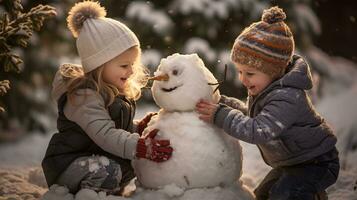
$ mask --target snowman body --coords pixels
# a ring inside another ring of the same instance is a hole
[[[156,137],[159,139],[169,139],[174,152],[171,158],[167,162],[157,163],[144,159],[134,160],[134,168],[137,174],[137,178],[144,187],[153,188],[159,188],[166,185],[173,184],[183,188],[192,188],[211,187],[229,185],[236,181],[240,178],[242,165],[241,148],[239,142],[213,126],[204,122],[198,118],[198,114],[194,112],[166,112],[162,111],[152,119],[144,133],[156,128],[160,130]]]
[[[204,99],[216,103],[219,101],[219,91],[213,91],[216,87],[208,83],[218,83],[213,75],[205,66],[202,60],[196,54],[186,55],[174,54],[162,60],[155,74],[156,77],[166,77],[160,81],[154,81],[152,89],[153,96],[156,103],[161,109],[158,115],[153,117],[144,132],[145,134],[154,129],[159,129],[156,139],[166,139],[170,140],[171,145],[174,150],[171,158],[167,161],[161,163],[157,163],[146,159],[135,159],[132,163],[138,179],[142,186],[148,188],[159,188],[170,184],[174,184],[183,188],[194,188],[211,187],[228,185],[239,180],[241,175],[242,163],[242,154],[241,147],[238,141],[213,125],[200,120],[195,110],[195,106],[200,99]]]

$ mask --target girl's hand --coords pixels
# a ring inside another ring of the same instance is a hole
[[[151,112],[147,114],[146,115],[143,119],[141,119],[137,126],[137,131],[139,134],[141,136],[144,130],[147,126],[147,125],[150,121],[152,117],[158,114],[157,112]]]
[[[213,123],[214,117],[214,115],[219,106],[218,104],[211,103],[207,101],[203,100],[200,100],[196,105],[196,111],[198,112],[199,116],[200,119],[204,121],[209,123]]]
[[[147,135],[143,137],[139,138],[136,149],[136,157],[139,158],[143,158],[154,161],[155,162],[163,162],[169,160],[172,155],[173,149],[170,145],[170,141],[168,140],[161,140],[155,139],[156,136],[159,130],[158,129],[154,129]]]

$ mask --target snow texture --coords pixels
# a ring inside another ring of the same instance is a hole
[[[216,58],[217,57],[215,51],[212,49],[207,41],[203,39],[194,37],[195,38],[192,38],[188,39],[184,46],[184,52],[187,53],[193,53],[197,52],[203,55],[208,61],[213,62]]]
[[[173,184],[165,186],[161,189],[157,190],[146,190],[142,188],[137,188],[137,191],[129,197],[122,197],[110,195],[107,195],[103,192],[96,193],[93,190],[85,189],[80,190],[76,195],[69,194],[67,188],[60,186],[55,185],[51,187],[49,191],[43,196],[43,200],[98,200],[155,200],[195,200],[199,199],[212,200],[223,199],[230,200],[251,199],[251,197],[246,195],[250,193],[244,193],[247,189],[242,187],[237,184],[229,187],[199,188],[195,189],[185,190]],[[243,193],[246,196],[242,196]]]
[[[174,150],[172,158],[165,162],[159,164],[154,162],[143,159],[135,160],[133,165],[139,180],[144,187],[157,188],[173,183],[180,187],[187,188],[212,187],[228,185],[238,180],[240,177],[242,161],[241,148],[238,141],[227,135],[223,132],[200,120],[196,112],[167,112],[161,111],[150,123],[146,132],[155,128],[160,130],[157,137],[159,139],[169,139]]]
[[[166,74],[170,77],[168,81],[154,81],[152,91],[156,104],[160,107],[167,111],[193,111],[197,102],[201,99],[204,99],[209,101],[218,102],[219,98],[219,91],[213,93],[215,86],[208,85],[208,83],[217,83],[217,81],[210,71],[205,66],[202,60],[195,54],[186,55],[174,54],[160,61],[157,71],[153,74],[158,75]]]
[[[230,9],[237,6],[242,1],[232,0],[223,0],[219,1],[211,0],[194,0],[196,1],[188,0],[178,0],[173,3],[172,7],[176,10],[185,15],[188,15],[194,13],[199,13],[206,17],[207,18],[212,18],[216,17],[221,19],[225,19],[228,18],[228,14]]]
[[[61,200],[74,199],[74,195],[63,193],[58,194],[54,193],[54,188],[48,189],[44,187],[45,181],[40,164],[50,138],[51,134],[45,135],[37,134],[31,134],[23,140],[17,143],[0,146],[0,193],[2,198],[11,197],[14,199],[36,199],[45,193],[45,196],[41,199]],[[133,195],[129,197],[108,196],[100,199],[115,200],[136,200],[163,199],[171,200],[196,199],[213,199],[218,196],[225,194],[228,189],[222,188],[206,188],[186,190],[183,196],[170,198],[167,194],[173,194],[172,191],[165,194],[157,191],[148,190],[138,187]],[[320,113],[335,127],[340,127],[336,123],[348,121],[353,122],[356,118],[357,106],[351,107],[355,101],[357,94],[352,92],[349,97],[342,101],[344,94],[341,94],[336,101],[334,96],[323,101],[317,106]],[[348,168],[343,169],[340,173],[337,183],[328,189],[329,200],[357,200],[357,191],[353,188],[357,186],[357,165],[356,154],[347,153],[345,159],[350,163]],[[253,189],[256,187],[270,169],[263,161],[259,152],[256,146],[242,142],[241,144],[244,158],[242,175],[241,179],[248,188]],[[152,112],[157,111],[157,107],[152,105],[148,106],[144,106],[139,104],[136,117],[141,118],[148,112]],[[349,138],[339,134],[340,129],[335,129],[340,144],[348,144]],[[99,200],[98,194],[92,191],[85,190],[80,193],[89,193]],[[335,111],[339,109],[350,111],[342,115]],[[135,186],[133,183],[126,187],[135,190]],[[32,171],[37,171],[32,173],[32,178],[30,179],[28,175]],[[344,126],[348,129],[348,124],[344,124],[341,128]],[[339,152],[342,146],[338,144]],[[44,198],[50,195],[52,195],[51,198]],[[167,190],[173,190],[173,188],[167,188]],[[30,181],[32,179],[37,181]],[[335,107],[336,109],[330,109]]]
[[[92,156],[92,157],[88,159],[88,163],[89,171],[92,172],[96,172],[101,168],[109,165],[109,159],[104,156]],[[81,161],[80,165],[83,166],[85,166],[85,161]]]
[[[173,22],[172,21],[164,12],[156,10],[151,6],[149,2],[140,2],[134,1],[136,2],[131,2],[128,6],[126,13],[126,16],[130,19],[135,18],[133,19],[137,19],[144,24],[148,24],[152,27],[155,32],[161,35],[165,35],[171,30],[173,26]]]
[[[144,66],[148,67],[151,71],[154,71],[154,67],[158,65],[162,56],[161,57],[161,53],[158,50],[154,49],[146,49],[148,50],[144,50],[141,57],[141,60]]]

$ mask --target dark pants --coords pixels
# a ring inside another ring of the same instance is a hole
[[[323,191],[336,182],[340,168],[337,149],[331,151],[310,161],[300,164],[292,166],[275,168],[270,171],[254,192],[257,200],[303,200],[313,200],[316,194]]]

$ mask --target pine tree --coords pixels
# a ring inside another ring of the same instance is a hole
[[[19,135],[23,133],[31,127],[40,127],[33,119],[42,117],[32,112],[32,107],[25,103],[27,99],[23,97],[23,93],[34,93],[32,89],[24,87],[29,84],[21,84],[23,81],[23,76],[29,68],[26,57],[31,55],[24,53],[37,37],[37,34],[43,25],[45,20],[56,15],[55,8],[47,5],[34,5],[29,8],[25,8],[20,0],[0,0],[0,7],[1,12],[0,17],[0,66],[1,70],[0,77],[0,141],[16,139]],[[42,109],[49,109],[46,105]],[[28,116],[32,115],[32,119]]]
[[[8,72],[12,71],[17,73],[21,72],[20,65],[24,61],[17,54],[14,49],[18,47],[24,48],[28,46],[28,42],[34,31],[39,31],[42,26],[43,26],[44,20],[55,15],[56,13],[54,8],[50,6],[44,5],[39,5],[33,8],[27,12],[23,12],[23,8],[20,0],[2,0],[0,4],[5,11],[2,15],[0,19],[0,66],[2,66],[4,72]],[[0,81],[0,95],[4,95],[10,88],[10,83],[8,80]],[[5,111],[0,105],[0,112]]]

